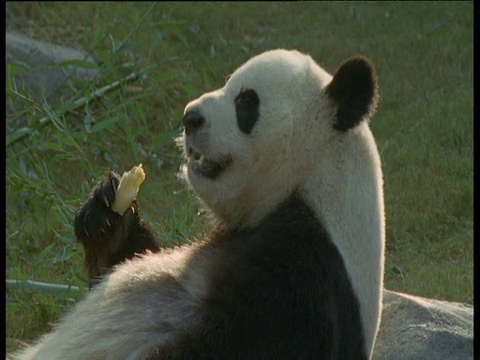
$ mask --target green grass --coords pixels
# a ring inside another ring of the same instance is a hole
[[[473,2],[403,3],[159,3],[155,6],[146,3],[7,3],[7,30],[16,30],[34,38],[89,51],[99,62],[100,75],[90,82],[75,84],[77,99],[62,99],[59,105],[29,102],[24,111],[6,114],[7,136],[23,126],[31,132],[28,137],[6,148],[6,275],[8,279],[22,279],[83,286],[82,254],[75,242],[72,225],[75,212],[106,168],[122,172],[141,161],[148,175],[140,194],[144,216],[161,242],[170,247],[200,232],[206,221],[198,214],[200,207],[176,176],[180,162],[179,153],[170,140],[179,130],[181,115],[186,103],[203,92],[222,86],[227,76],[248,58],[265,50],[278,47],[293,48],[309,53],[331,72],[347,57],[359,53],[366,55],[377,65],[381,98],[379,109],[371,124],[383,161],[387,223],[386,288],[444,300],[473,303]],[[50,329],[50,324],[65,312],[81,294],[51,295],[7,290],[7,349],[14,349],[23,341],[29,341]],[[74,100],[87,97],[96,89],[152,66],[140,79],[70,112],[64,112]],[[15,84],[7,81],[7,100],[16,96]],[[19,69],[7,65],[7,79]],[[40,118],[48,118],[48,125],[39,125]]]

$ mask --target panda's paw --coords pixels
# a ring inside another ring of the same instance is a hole
[[[117,251],[127,239],[132,223],[138,213],[138,202],[135,200],[125,212],[122,216],[112,210],[111,207],[115,199],[116,191],[120,181],[120,176],[113,172],[109,172],[94,189],[90,197],[81,207],[77,212],[75,220],[75,233],[79,242],[85,246],[92,247],[103,252],[111,253]]]

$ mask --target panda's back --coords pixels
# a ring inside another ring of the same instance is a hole
[[[212,260],[208,291],[200,306],[199,325],[183,334],[166,348],[157,349],[150,359],[366,359],[365,349],[358,301],[354,293],[341,256],[324,228],[317,220],[314,214],[299,196],[295,195],[285,202],[262,222],[252,229],[228,233],[219,232],[199,248],[197,256]]]

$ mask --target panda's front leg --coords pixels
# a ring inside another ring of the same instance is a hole
[[[93,190],[90,196],[77,212],[75,220],[75,233],[78,241],[83,245],[85,253],[84,264],[90,288],[100,281],[102,276],[107,273],[116,265],[139,254],[144,253],[148,250],[156,253],[159,249],[151,231],[140,216],[138,200],[134,200],[122,216],[110,209],[115,199],[116,193],[120,180],[120,175],[110,171]]]

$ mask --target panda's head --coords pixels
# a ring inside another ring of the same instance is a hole
[[[344,62],[333,77],[321,68],[308,56],[295,51],[273,50],[252,58],[232,74],[223,88],[205,94],[187,105],[184,114],[182,144],[186,161],[182,168],[183,175],[191,186],[216,217],[228,226],[247,227],[256,224],[308,178],[326,149],[334,141],[369,118],[374,111],[377,97],[375,72],[369,61],[360,57],[350,59]]]

